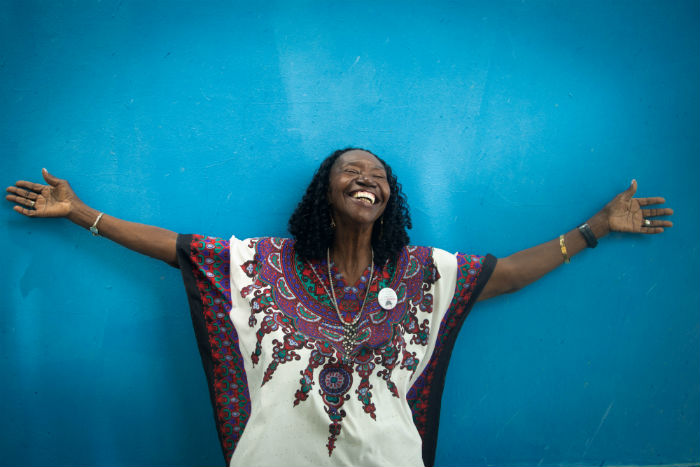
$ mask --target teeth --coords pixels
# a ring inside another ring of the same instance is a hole
[[[357,199],[361,199],[369,201],[369,204],[374,204],[375,200],[375,195],[369,192],[363,191],[358,191],[353,194],[353,197]]]

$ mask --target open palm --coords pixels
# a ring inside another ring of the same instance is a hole
[[[24,181],[17,181],[15,185],[7,188],[6,200],[17,204],[13,209],[19,213],[31,217],[66,217],[70,212],[71,208],[77,197],[67,181],[56,178],[43,169],[42,174],[48,185]]]
[[[637,189],[637,183],[634,179],[628,189],[616,196],[613,200],[608,203],[604,209],[608,216],[610,231],[642,233],[651,234],[663,232],[665,227],[671,227],[672,223],[666,220],[650,219],[655,217],[673,215],[673,210],[668,208],[643,209],[643,207],[653,205],[665,203],[665,199],[661,197],[637,198],[633,197]]]

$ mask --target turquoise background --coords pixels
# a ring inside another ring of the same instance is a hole
[[[39,181],[42,167],[69,181],[85,202],[110,214],[179,231],[222,236],[285,235],[287,220],[320,160],[337,147],[367,146],[392,164],[407,194],[415,223],[411,242],[451,250],[502,256],[553,238],[586,220],[636,177],[640,196],[663,195],[675,210],[673,230],[654,237],[613,234],[543,280],[518,293],[478,304],[462,329],[446,381],[437,465],[653,465],[700,463],[700,276],[698,242],[700,235],[700,96],[700,10],[698,1],[355,1],[349,2],[19,1],[0,0],[0,173],[6,186],[21,178]],[[1,261],[0,278],[0,464],[10,466],[219,465],[223,464],[179,271],[92,236],[64,220],[32,220],[16,215],[8,202],[0,214]]]

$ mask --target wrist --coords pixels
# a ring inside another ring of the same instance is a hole
[[[91,208],[81,201],[73,202],[69,213],[66,217],[72,222],[86,229],[90,227],[94,222],[98,214],[99,214],[97,210]]]
[[[610,233],[610,229],[609,225],[608,216],[603,212],[605,211],[600,211],[588,220],[587,222],[590,227],[593,234],[595,235],[596,239],[600,239]]]

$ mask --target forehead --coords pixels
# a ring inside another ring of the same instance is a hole
[[[358,150],[351,150],[341,155],[335,162],[333,166],[335,168],[343,167],[349,165],[360,165],[372,169],[379,169],[383,171],[385,170],[383,165],[376,156],[366,151]]]

